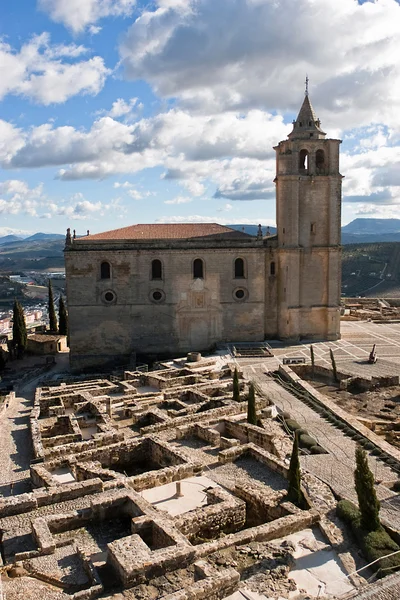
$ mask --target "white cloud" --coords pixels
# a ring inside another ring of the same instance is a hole
[[[102,29],[102,27],[93,25],[92,25],[88,27],[88,30],[91,35],[97,35]]]
[[[398,219],[399,217],[400,202],[395,206],[378,206],[374,204],[368,203],[364,203],[356,204],[352,212],[355,217],[368,218],[372,218],[391,219],[395,218]]]
[[[198,197],[203,195],[205,192],[205,185],[198,181],[194,180],[182,180],[182,185],[190,192],[192,196]]]
[[[133,185],[133,184],[127,181],[126,181],[122,183],[120,182],[115,182],[113,185],[114,188],[116,189],[123,188],[128,189],[134,186]]]
[[[292,0],[236,0],[232,3],[210,0],[164,1],[153,10],[147,9],[130,27],[120,45],[120,54],[127,76],[133,79],[146,78],[160,96],[178,98],[180,103],[199,111],[244,110],[261,107],[271,110],[297,110],[302,91],[302,74],[308,72],[311,80],[311,93],[316,105],[324,107],[320,114],[324,123],[329,112],[332,126],[348,127],[375,122],[387,122],[397,126],[400,103],[400,65],[397,57],[400,44],[400,7],[396,0],[377,0],[361,4],[354,0],[300,0],[296,2]]]
[[[7,180],[0,182],[0,215],[14,215],[25,214],[31,216],[37,216],[37,210],[43,200],[44,202],[42,183],[34,188],[30,188],[24,180]]]
[[[105,111],[105,113],[112,118],[117,118],[129,115],[132,111],[137,103],[138,98],[132,98],[127,102],[121,98],[120,98],[113,102],[112,107],[109,112]]]
[[[137,190],[133,189],[130,189],[128,190],[128,194],[132,199],[136,200],[140,200],[143,198],[143,194]]]
[[[223,225],[232,224],[250,224],[254,225],[254,219],[232,218],[222,218],[219,216],[211,217],[199,215],[191,215],[189,216],[162,216],[154,222],[159,223],[218,223]],[[275,226],[276,224],[273,219],[258,219],[257,221],[264,226]]]
[[[112,16],[121,16],[125,17],[131,15],[137,0],[38,0],[38,5],[40,9],[49,14],[50,18],[56,22],[61,23],[68,28],[74,33],[79,33],[89,26],[90,33],[98,33],[97,29],[92,26],[102,18]]]
[[[187,197],[179,196],[175,198],[170,200],[164,201],[164,205],[165,204],[171,205],[184,204],[192,202],[193,198]]]
[[[6,227],[0,227],[0,237],[3,237],[9,235],[14,235],[18,236],[25,237],[32,235],[33,233],[34,232],[25,230],[21,229],[18,229]]]
[[[97,94],[102,88],[109,71],[105,66],[102,58],[98,56],[75,62],[71,62],[87,51],[83,46],[69,45],[51,45],[49,35],[45,33],[33,38],[22,46],[19,52],[14,51],[12,47],[4,42],[0,41],[0,62],[2,73],[0,80],[0,99],[9,94],[25,96],[37,102],[45,105],[64,102],[69,98],[80,93],[87,94]]]

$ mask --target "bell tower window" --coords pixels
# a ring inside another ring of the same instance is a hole
[[[306,171],[308,170],[309,156],[308,151],[304,149],[300,151],[299,158],[299,170]]]
[[[316,166],[317,172],[321,172],[325,170],[325,154],[323,150],[319,148],[316,153]]]

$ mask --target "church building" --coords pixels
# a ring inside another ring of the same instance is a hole
[[[252,342],[274,339],[290,340],[309,339],[335,340],[340,337],[341,225],[341,175],[339,171],[339,139],[327,139],[307,94],[288,138],[276,145],[276,206],[277,234],[264,237],[260,227],[257,237],[217,224],[140,224],[80,238],[67,234],[65,256],[70,335],[71,369],[78,370],[128,363],[133,354],[181,355],[189,351],[203,351],[223,342]]]

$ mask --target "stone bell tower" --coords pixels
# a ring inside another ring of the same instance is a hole
[[[306,88],[306,94],[299,113],[287,140],[281,142],[274,148],[276,152],[276,204],[278,247],[278,334],[283,339],[311,338],[332,340],[340,338],[341,229],[341,185],[342,177],[339,171],[339,147],[341,140],[327,139],[312,106]]]

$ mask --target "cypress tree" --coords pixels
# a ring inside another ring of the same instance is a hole
[[[330,348],[330,355],[332,366],[333,375],[334,379],[337,383],[338,380],[337,373],[336,363],[334,355],[332,348]]]
[[[301,477],[299,457],[298,450],[298,436],[296,432],[295,434],[293,446],[288,474],[288,500],[300,508],[302,508],[304,503],[303,495],[301,489]]]
[[[247,415],[247,422],[254,425],[258,425],[257,424],[256,405],[254,384],[251,382],[249,386],[248,402]]]
[[[312,366],[312,377],[314,380],[315,370],[315,361],[314,350],[313,345],[310,345],[311,364]]]
[[[238,402],[240,402],[240,390],[238,372],[236,366],[234,371],[233,378],[233,401]]]
[[[53,293],[51,281],[49,278],[48,283],[48,305],[49,323],[49,327],[51,332],[57,333],[58,330],[56,312],[55,313],[54,302]]]
[[[22,358],[27,346],[27,335],[24,311],[20,303],[15,299],[13,309],[13,346],[16,354],[18,358]]]
[[[367,531],[373,531],[380,528],[379,512],[380,508],[380,503],[376,495],[374,484],[374,478],[368,464],[367,455],[365,451],[361,446],[357,445],[355,453],[356,461],[356,467],[354,475],[355,479],[355,486],[358,499],[359,507],[361,514],[361,527]]]
[[[60,295],[59,302],[59,333],[63,335],[68,335],[68,316],[62,295]]]

